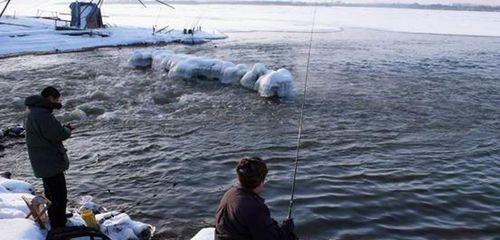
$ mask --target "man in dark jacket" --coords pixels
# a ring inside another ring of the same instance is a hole
[[[221,201],[216,214],[216,221],[215,240],[292,240],[297,239],[294,233],[294,224],[292,219],[285,220],[281,226],[274,220],[270,216],[270,212],[263,199],[259,195],[263,190],[265,178],[267,174],[267,166],[260,158],[255,157],[241,159],[236,169],[239,185],[231,188],[225,194]]]
[[[52,229],[63,227],[66,225],[66,216],[67,192],[64,171],[68,169],[69,165],[67,154],[62,142],[71,136],[72,127],[70,125],[64,126],[54,117],[53,110],[61,108],[59,91],[53,87],[46,87],[40,95],[31,96],[25,99],[25,105],[29,108],[29,112],[25,121],[26,137],[26,142],[29,156],[32,168],[36,177],[43,179],[44,194],[52,203],[48,210],[49,221]]]

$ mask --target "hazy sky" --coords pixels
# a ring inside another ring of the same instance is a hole
[[[362,3],[367,3],[365,2],[375,3],[388,2],[392,3],[396,2],[401,3],[414,3],[416,2],[425,4],[425,3],[429,4],[430,3],[444,3],[448,4],[453,3],[460,3],[477,4],[496,5],[500,5],[500,0],[341,0],[345,2]]]
[[[492,5],[500,5],[500,0],[339,0],[341,1],[351,3],[415,3],[415,2],[423,4],[442,3],[446,4],[457,3],[479,4]],[[58,2],[71,2],[71,0],[66,1],[62,0],[18,0],[13,2],[26,3],[42,3],[47,2],[51,3]],[[315,0],[292,0],[295,1],[314,2]],[[330,2],[332,1],[326,0],[316,0],[321,2],[322,1]],[[288,1],[286,0],[277,0],[280,1]],[[168,0],[164,1],[169,2]],[[237,1],[239,0],[234,0]],[[267,0],[262,0],[265,1]]]

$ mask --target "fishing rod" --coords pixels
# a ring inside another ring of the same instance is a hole
[[[295,164],[292,184],[291,195],[289,207],[288,212],[288,219],[291,219],[293,210],[295,193],[296,184],[296,180],[298,169],[300,147],[303,129],[304,113],[305,103],[307,99],[307,85],[309,78],[309,72],[311,53],[313,40],[314,30],[316,22],[317,4],[316,2],[314,5],[314,10],[313,17],[310,34],[308,53],[307,59],[305,79],[304,85],[303,96],[299,121],[298,129],[297,144],[295,160]]]

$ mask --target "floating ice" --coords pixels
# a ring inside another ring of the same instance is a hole
[[[152,53],[147,51],[135,51],[133,55],[129,60],[129,66],[137,68],[146,68],[151,67],[152,63]]]
[[[293,77],[289,71],[283,68],[276,71],[270,71],[264,75],[259,78],[255,84],[255,89],[258,89],[259,94],[263,97],[278,97],[283,98],[287,97],[292,96],[293,92]]]
[[[255,83],[258,79],[260,77],[265,74],[268,71],[266,66],[262,63],[256,63],[253,67],[251,71],[248,72],[241,78],[240,83],[245,88],[254,90],[255,88]]]
[[[15,109],[20,110],[24,110],[26,107],[24,103],[24,99],[23,99],[19,97],[14,97],[12,102],[12,106],[13,105]]]
[[[117,114],[116,110],[115,112],[106,112],[103,114],[97,117],[97,120],[104,121],[114,121],[119,119],[117,115]]]
[[[242,64],[238,64],[237,66],[233,67],[229,67],[224,70],[223,76],[221,80],[221,83],[225,84],[229,84],[236,83],[248,72],[246,65]]]
[[[72,121],[76,121],[84,119],[88,116],[86,114],[83,110],[79,109],[72,110],[74,111],[64,113],[61,117],[64,122]]]
[[[215,232],[215,228],[205,228],[201,230],[190,240],[213,240],[214,238]]]
[[[167,50],[157,50],[152,53],[152,68],[158,70],[163,69],[165,68],[164,64],[166,63],[165,59],[170,58],[173,54],[174,56],[174,52]]]
[[[156,50],[154,51],[135,51],[129,62],[129,65],[138,68],[144,68],[151,67],[156,70],[168,72],[167,76],[171,79],[178,80],[194,80],[192,79],[218,81],[223,84],[231,84],[239,82],[241,86],[257,91],[264,97],[276,97],[285,98],[293,95],[293,78],[290,72],[284,69],[276,71],[269,70],[263,63],[256,63],[249,72],[247,66],[243,64],[234,65],[234,63],[216,59],[183,54],[176,54],[171,51],[165,50]]]
[[[173,67],[169,70],[168,76],[173,79],[192,80],[190,79],[209,80],[220,81],[224,74],[224,70],[229,67],[234,67],[235,65],[233,63],[220,60],[202,57],[194,57],[190,56],[175,63]]]
[[[106,112],[105,111],[104,105],[103,107],[101,103],[94,102],[96,103],[85,103],[81,105],[80,104],[77,108],[83,111],[87,115],[100,115]]]
[[[95,90],[97,91],[92,92],[89,96],[91,100],[98,100],[98,101],[102,100],[106,100],[110,99],[110,96],[106,93],[100,90]]]

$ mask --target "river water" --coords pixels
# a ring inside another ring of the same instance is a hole
[[[297,231],[302,239],[497,239],[500,235],[500,60],[500,38],[390,32],[372,29],[344,27],[322,31],[314,36],[308,97],[305,106],[305,123],[298,178],[295,216]],[[263,195],[275,218],[282,220],[286,216],[293,166],[300,103],[304,80],[308,36],[304,19],[304,31],[226,31],[229,39],[196,46],[170,45],[160,48],[247,64],[262,62],[274,69],[285,67],[294,74],[296,97],[280,102],[267,100],[238,86],[226,86],[204,81],[171,81],[160,72],[126,68],[127,60],[136,48],[107,48],[86,52],[39,56],[24,56],[0,60],[0,126],[23,122],[22,98],[35,93],[48,84],[62,88],[64,111],[56,113],[78,127],[72,138],[66,142],[72,163],[67,178],[70,198],[74,201],[81,195],[91,195],[107,208],[125,211],[134,218],[156,225],[159,239],[190,239],[200,228],[213,225],[217,204],[224,191],[234,183],[234,167],[240,157],[257,155],[264,158],[271,168]],[[40,189],[40,181],[33,178],[24,145],[17,145],[1,153],[0,169],[12,171],[15,177],[33,182]],[[68,114],[76,109],[84,109],[89,117],[78,120]]]

